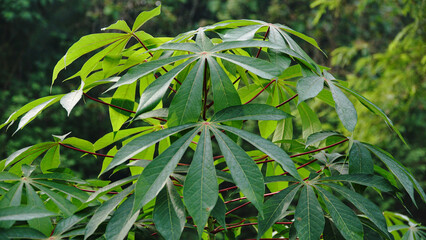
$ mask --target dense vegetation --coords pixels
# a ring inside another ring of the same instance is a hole
[[[80,86],[67,94],[55,94],[32,101],[11,115],[1,127],[11,126],[21,116],[15,134],[53,103],[59,102],[69,115],[83,96],[108,106],[112,130],[94,143],[70,135],[54,136],[54,141],[41,143],[21,149],[2,161],[2,195],[0,213],[4,237],[40,237],[53,236],[59,238],[83,235],[87,238],[102,236],[107,239],[138,238],[160,234],[167,239],[179,239],[183,233],[185,237],[230,238],[297,236],[301,239],[336,238],[354,239],[399,237],[400,233],[417,238],[424,236],[418,227],[397,228],[388,233],[387,224],[398,221],[399,216],[390,213],[383,215],[379,208],[361,195],[366,187],[395,194],[399,182],[415,204],[414,189],[424,198],[424,193],[420,185],[402,165],[384,150],[335,131],[325,131],[319,118],[305,101],[315,97],[336,110],[338,118],[348,132],[354,132],[357,122],[357,112],[344,92],[353,96],[369,110],[380,117],[404,140],[397,129],[381,109],[329,73],[327,68],[314,62],[290,36],[297,36],[322,51],[315,40],[284,25],[254,20],[225,21],[180,34],[176,38],[154,37],[141,30],[143,24],[161,12],[158,7],[138,15],[131,29],[122,19],[102,30],[111,32],[87,35],[71,46],[63,58],[57,62],[53,72],[52,86],[60,72],[82,56],[97,50],[69,80],[80,79]],[[117,181],[81,180],[68,169],[61,168],[60,150],[65,148],[104,158],[100,176],[116,175]],[[100,88],[113,93],[111,97],[95,98],[87,93]],[[336,196],[343,197],[365,215],[358,215]],[[389,172],[373,162],[372,154],[386,166]],[[241,227],[256,225],[258,231],[241,231]],[[107,148],[107,154],[96,153]],[[247,150],[247,143],[255,148]],[[260,136],[252,133],[257,128]],[[238,143],[243,143],[245,150]]]

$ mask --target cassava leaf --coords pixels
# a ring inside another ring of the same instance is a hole
[[[33,219],[47,217],[58,215],[54,213],[45,209],[35,207],[20,205],[22,206],[16,206],[0,208],[0,221],[27,221]]]
[[[223,109],[215,114],[211,119],[212,122],[220,122],[240,120],[281,120],[292,116],[287,113],[272,106],[264,104],[248,104],[244,105],[239,105],[233,106]]]
[[[139,14],[134,23],[132,28],[132,32],[136,32],[144,23],[161,13],[161,5],[149,11],[143,11],[143,12]]]
[[[370,153],[368,149],[358,141],[353,141],[353,143],[349,152],[349,170],[350,174],[358,174],[356,173],[365,174],[373,174],[374,172],[374,165],[373,160]]]
[[[340,119],[344,126],[348,131],[353,132],[355,128],[357,121],[357,113],[352,103],[341,90],[330,81],[327,81],[334,100],[335,101],[335,105],[336,111]]]
[[[295,213],[295,227],[297,230],[298,236],[300,240],[310,240],[319,239],[323,231],[325,223],[323,212],[316,196],[311,186],[305,185],[301,190],[301,192]]]
[[[323,89],[324,85],[324,78],[317,76],[312,76],[310,77],[305,77],[298,80],[297,85],[297,91],[299,98],[299,103],[306,100],[314,97],[318,95],[319,92]]]

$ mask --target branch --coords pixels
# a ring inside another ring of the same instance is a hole
[[[245,103],[243,104],[247,104],[254,100],[256,98],[264,91],[273,83],[277,80],[275,79],[274,79],[266,85],[263,89],[252,98],[248,101]]]

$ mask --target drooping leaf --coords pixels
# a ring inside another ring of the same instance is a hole
[[[185,207],[182,202],[179,194],[175,188],[171,180],[167,180],[167,183],[157,196],[153,216],[154,221],[156,228],[165,239],[179,240],[184,227],[186,221],[185,212]]]
[[[326,185],[330,187],[339,193],[343,196],[348,200],[362,212],[382,231],[387,234],[389,238],[391,238],[389,233],[387,227],[386,221],[381,210],[372,202],[361,195],[344,187],[337,185],[328,183],[324,185]]]
[[[132,28],[132,32],[136,32],[145,22],[160,14],[161,12],[161,5],[149,11],[144,11],[138,15],[138,16],[135,21]]]
[[[130,158],[141,152],[150,146],[158,142],[163,139],[172,135],[176,133],[190,128],[195,126],[195,124],[185,124],[187,125],[182,125],[155,132],[145,135],[139,137],[133,140],[122,147],[117,153],[111,162],[105,170],[101,174],[106,172],[124,162]]]
[[[25,221],[37,218],[41,218],[53,216],[58,215],[54,213],[45,209],[29,206],[22,205],[20,206],[16,206],[0,208],[0,221]]]
[[[216,126],[239,136],[266,154],[280,164],[284,170],[289,172],[293,176],[301,181],[301,178],[297,171],[297,170],[293,162],[285,151],[276,145],[269,141],[257,135],[250,132],[227,126],[223,125]]]
[[[62,106],[67,112],[67,113],[69,117],[70,113],[75,106],[81,98],[83,94],[83,92],[84,82],[82,81],[79,89],[77,90],[75,90],[65,95],[61,98],[60,103]]]
[[[317,76],[312,76],[310,77],[305,77],[298,80],[297,85],[297,92],[299,95],[299,103],[306,100],[314,97],[318,95],[319,92],[323,89],[324,85],[324,78]]]
[[[260,171],[257,166],[252,159],[248,156],[246,152],[227,136],[215,128],[211,128],[214,134],[219,145],[221,151],[225,158],[227,165],[231,172],[232,177],[236,184],[244,195],[246,196],[248,200],[252,202],[254,206],[258,209],[260,216],[263,216],[263,204],[264,184],[263,177]]]
[[[105,232],[105,238],[113,240],[123,240],[127,236],[130,229],[133,225],[139,215],[139,211],[132,213],[133,202],[134,200],[134,195],[132,195],[124,201],[118,208],[114,213],[111,218],[107,225]]]
[[[171,127],[186,124],[184,123],[197,122],[200,115],[202,108],[202,99],[203,79],[206,66],[204,57],[197,62],[188,75],[182,85],[173,99],[169,108],[168,125]]]
[[[264,213],[264,218],[259,218],[258,238],[262,236],[273,224],[284,217],[285,217],[287,210],[300,187],[300,185],[294,185],[289,187],[274,195],[265,202],[263,207]]]
[[[334,196],[329,192],[324,189],[318,187],[317,190],[321,195],[328,210],[332,218],[334,223],[337,227],[340,232],[345,239],[363,240],[363,229],[362,225],[360,221],[353,211],[347,206],[341,202],[338,198]]]
[[[241,101],[237,92],[231,81],[226,73],[214,59],[208,56],[207,59],[210,71],[212,90],[213,94],[214,106],[215,111],[219,111],[227,107],[241,104]]]
[[[365,186],[374,187],[384,192],[391,191],[392,191],[392,186],[382,177],[376,175],[364,174],[344,174],[346,175],[342,175],[327,177],[321,178],[317,181],[324,181],[341,182],[341,181],[359,184]]]
[[[134,185],[131,185],[131,186],[122,191],[118,194],[102,204],[96,211],[95,213],[87,224],[85,230],[84,239],[86,239],[90,237],[96,230],[101,223],[106,220],[108,216],[118,205],[134,188]]]
[[[205,127],[198,142],[196,150],[185,180],[183,191],[183,197],[187,210],[192,217],[197,228],[199,238],[201,238],[202,232],[206,223],[210,213],[217,202],[218,192],[218,185],[216,177],[216,172],[214,164],[212,146],[209,130]]]
[[[21,129],[27,124],[35,118],[40,112],[46,108],[59,100],[58,98],[54,98],[44,102],[28,111],[21,119],[15,132],[14,133],[14,134]]]
[[[364,174],[373,174],[374,172],[374,164],[370,153],[368,149],[358,141],[354,141],[349,152],[349,173],[351,174],[355,174],[359,173]]]
[[[223,109],[215,114],[211,119],[212,122],[220,122],[242,120],[281,120],[286,118],[293,117],[287,113],[272,106],[264,104],[247,104],[245,105],[239,105],[233,106]]]
[[[414,196],[414,189],[416,189],[419,194],[424,201],[426,197],[425,193],[420,185],[414,178],[410,172],[388,153],[381,149],[375,146],[369,144],[363,143],[364,146],[368,148],[371,152],[383,162],[396,177],[403,186],[411,198],[414,204],[416,202]]]
[[[398,135],[402,142],[406,143],[407,144],[405,140],[399,131],[394,125],[390,118],[384,113],[382,109],[381,109],[373,103],[357,92],[351,89],[345,87],[339,83],[335,83],[335,85],[349,93],[358,99],[358,101],[362,104],[369,110],[375,114],[381,117],[390,128]]]
[[[348,131],[353,132],[355,128],[357,121],[357,113],[352,103],[341,90],[330,81],[327,81],[334,100],[335,101],[335,105],[336,111],[343,125]]]
[[[307,185],[301,189],[301,192],[295,213],[295,226],[297,230],[298,236],[300,240],[313,240],[319,239],[321,234],[322,234],[325,223],[323,212],[316,196],[311,186]]]
[[[176,166],[179,161],[185,152],[192,140],[201,128],[195,128],[180,138],[175,142],[168,148],[158,156],[147,166],[139,177],[136,183],[135,194],[135,202],[134,206],[133,211],[138,210],[150,201],[155,198],[160,191],[166,183],[167,180],[172,173]]]

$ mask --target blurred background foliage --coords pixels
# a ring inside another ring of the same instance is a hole
[[[347,80],[349,85],[382,108],[400,130],[410,147],[405,146],[377,116],[373,115],[361,106],[357,106],[359,121],[353,137],[379,146],[390,152],[412,171],[422,185],[426,187],[426,173],[424,137],[426,132],[425,105],[426,48],[425,41],[425,0],[268,0],[165,0],[161,1],[143,0],[0,0],[0,110],[2,123],[15,110],[34,99],[54,93],[65,93],[78,87],[79,81],[70,81],[50,88],[52,70],[55,64],[72,44],[84,35],[96,32],[119,19],[133,22],[139,12],[150,9],[162,3],[162,14],[146,24],[144,30],[155,36],[174,36],[179,33],[222,20],[248,18],[281,23],[315,38],[328,57],[306,45],[302,46],[315,61],[323,65],[332,67],[331,71],[338,79]],[[58,105],[45,111],[43,115],[12,137],[13,128],[0,134],[0,159],[23,147],[44,141],[52,140],[51,134],[61,135],[71,131],[73,135],[93,142],[112,129],[108,120],[108,109],[104,106],[87,99],[85,105],[80,103],[68,119],[65,110]],[[80,154],[66,151],[61,161],[87,178],[97,176],[99,160],[87,156],[80,160]],[[376,199],[384,208],[410,215],[409,210],[418,221],[423,222],[421,214],[424,205],[419,210],[411,206],[403,210],[400,204],[395,204],[395,198]],[[320,102],[314,102],[316,111],[321,111],[321,122],[331,122],[330,129],[341,128],[337,116]],[[78,62],[70,67],[68,74],[59,77],[64,79],[77,70]]]

